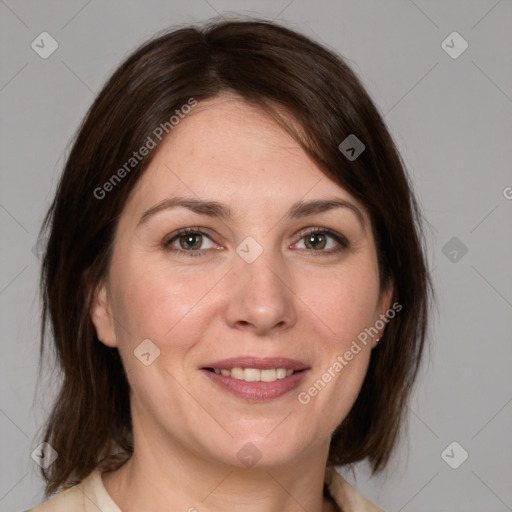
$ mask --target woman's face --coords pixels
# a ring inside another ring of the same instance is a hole
[[[359,392],[377,336],[366,336],[366,345],[357,336],[374,325],[389,306],[390,292],[380,293],[376,250],[367,211],[350,194],[323,174],[287,133],[256,109],[232,97],[201,103],[164,140],[130,197],[119,220],[108,277],[99,290],[91,313],[99,337],[106,345],[118,347],[129,379],[136,452],[138,431],[146,433],[144,437],[188,451],[203,459],[239,466],[287,464],[320,453],[326,457],[331,434],[348,413]],[[186,227],[190,232],[177,234]]]

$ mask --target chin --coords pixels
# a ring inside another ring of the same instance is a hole
[[[218,460],[235,467],[251,469],[253,468],[268,469],[285,465],[291,463],[302,450],[302,447],[293,442],[293,440],[288,437],[285,441],[278,436],[272,439],[272,434],[268,435],[268,430],[265,434],[259,435],[253,433],[246,435],[238,435],[233,439],[229,439],[228,444],[225,451],[217,454]]]

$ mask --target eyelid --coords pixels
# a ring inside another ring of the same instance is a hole
[[[342,234],[332,229],[318,226],[306,228],[300,231],[297,235],[301,238],[309,234],[314,233],[324,233],[334,238],[341,244],[348,246],[350,241]]]
[[[215,233],[210,229],[205,227],[199,226],[192,226],[190,227],[186,227],[177,229],[171,233],[166,235],[165,239],[169,240],[179,235],[190,233],[197,233],[204,234],[210,237]]]

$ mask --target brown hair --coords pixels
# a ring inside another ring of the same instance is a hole
[[[304,36],[270,22],[253,20],[213,23],[201,28],[187,27],[165,33],[144,44],[119,67],[96,98],[76,136],[52,204],[41,229],[49,235],[42,266],[41,287],[43,306],[40,353],[43,357],[48,322],[63,378],[60,391],[45,428],[44,439],[59,453],[58,459],[43,472],[47,495],[80,481],[101,463],[110,470],[120,465],[133,451],[128,383],[117,349],[107,347],[98,340],[89,313],[91,292],[108,272],[114,231],[126,200],[151,160],[151,151],[116,183],[105,200],[93,192],[102,187],[162,123],[168,122],[174,112],[193,98],[198,102],[231,92],[275,116],[324,172],[365,205],[370,215],[377,248],[382,288],[392,281],[394,290],[392,301],[400,304],[403,310],[388,324],[379,345],[372,352],[368,372],[354,406],[332,437],[328,462],[339,466],[367,459],[375,473],[387,464],[399,432],[408,397],[417,373],[425,341],[430,289],[422,242],[420,215],[401,160],[382,118],[358,78],[341,58]],[[337,146],[352,133],[366,145],[360,157],[350,162]],[[292,128],[278,112],[289,113],[297,126]]]

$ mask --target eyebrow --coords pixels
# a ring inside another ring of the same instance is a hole
[[[138,222],[137,227],[145,223],[153,216],[163,211],[180,207],[185,208],[195,213],[225,220],[232,218],[232,214],[231,210],[228,206],[216,201],[212,201],[183,197],[174,197],[165,199],[150,208],[144,212]],[[351,210],[356,215],[364,230],[365,224],[364,216],[361,211],[355,204],[340,198],[322,199],[324,200],[299,201],[293,204],[283,218],[290,220],[297,219],[326,212],[338,208],[346,208]]]

